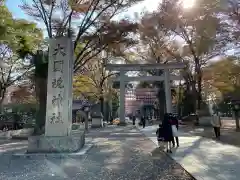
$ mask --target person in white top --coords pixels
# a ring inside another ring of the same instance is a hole
[[[222,123],[221,125],[221,120],[219,115],[218,112],[214,112],[213,116],[212,117],[211,123],[213,127],[215,134],[216,138],[218,138],[219,140],[220,136],[220,130]]]

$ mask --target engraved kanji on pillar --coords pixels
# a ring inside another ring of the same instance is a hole
[[[72,122],[70,114],[72,114],[71,103],[72,105],[72,99],[71,95],[72,91],[72,84],[70,80],[72,79],[72,63],[73,55],[72,42],[70,38],[64,37],[60,37],[58,38],[50,40],[49,51],[48,79],[47,104],[46,122],[45,131],[45,136],[66,136],[70,134],[71,128],[71,124]]]

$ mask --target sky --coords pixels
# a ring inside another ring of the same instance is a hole
[[[21,18],[28,19],[28,18],[20,8],[19,5],[21,4],[22,0],[7,0],[6,2],[7,6],[11,12],[12,12],[14,17],[17,18]]]
[[[162,0],[143,0],[142,2],[131,7],[125,12],[122,13],[116,17],[114,18],[117,19],[121,19],[125,17],[127,17],[131,19],[134,19],[135,15],[135,13],[140,13],[144,10],[145,11],[152,11],[156,10],[159,4]],[[9,9],[12,13],[14,18],[25,19],[29,20],[27,21],[32,21],[36,23],[37,24],[39,28],[43,29],[44,33],[43,33],[46,38],[48,32],[44,31],[45,28],[43,23],[35,21],[32,17],[30,17],[23,12],[19,6],[21,5],[22,1],[23,0],[6,0],[6,4]],[[31,2],[33,0],[24,0],[27,2]]]
[[[120,15],[119,16],[118,18],[128,17],[129,18],[133,18],[135,17],[135,13],[140,13],[144,11],[153,11],[157,10],[158,6],[161,1],[162,0],[144,0],[140,3],[135,5],[130,8],[125,12]],[[15,18],[26,19],[30,21],[34,20],[23,12],[19,6],[21,4],[22,0],[7,0],[6,2],[7,6],[12,13]],[[186,2],[186,8],[191,4],[193,3],[189,3],[195,1],[196,0],[186,0],[182,1],[185,2],[184,5]],[[44,28],[42,23],[40,23],[36,22],[40,28]],[[235,51],[231,50],[227,53],[230,54],[230,55],[234,53],[234,52]],[[32,1],[30,0],[25,0],[28,1]]]
[[[140,13],[142,10],[153,11],[157,9],[159,2],[161,2],[161,0],[144,0],[144,1],[140,3],[133,6],[134,7],[129,8],[129,10],[121,15],[122,16],[134,17],[134,14],[135,12]],[[6,2],[7,6],[12,13],[15,18],[22,18],[26,19],[31,20],[28,16],[24,14],[24,13],[19,6],[20,5],[22,0],[7,0]],[[28,1],[32,1],[30,0],[25,0]]]

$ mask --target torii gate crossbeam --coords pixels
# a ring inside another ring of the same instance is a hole
[[[130,76],[125,76],[124,79],[125,82],[138,81],[164,81],[165,77],[163,76],[135,76],[137,77],[133,76],[129,77]],[[181,80],[184,79],[180,76],[172,75],[169,76],[170,80]],[[110,78],[111,81],[120,81],[120,77],[116,77],[118,78]]]

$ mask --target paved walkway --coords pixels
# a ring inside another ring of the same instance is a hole
[[[155,144],[135,128],[129,126],[127,127],[108,127],[101,130],[91,132],[86,136],[93,139],[93,147],[84,155],[72,158],[56,158],[50,157],[44,158],[41,156],[35,156],[30,158],[20,157],[0,156],[1,160],[0,167],[0,179],[9,180],[194,180],[183,168],[168,156],[157,148]]]
[[[3,154],[10,154],[24,151],[25,150],[26,150],[28,142],[25,140],[0,140],[0,155]]]
[[[188,133],[180,132],[180,147],[174,151],[174,153],[170,156],[175,160],[198,180],[240,180],[240,148],[231,145],[223,144],[219,142],[209,139],[198,136],[193,136]],[[142,132],[156,144],[157,142],[155,133],[158,126],[154,125],[155,126],[149,126],[144,129],[139,128],[141,132]]]

